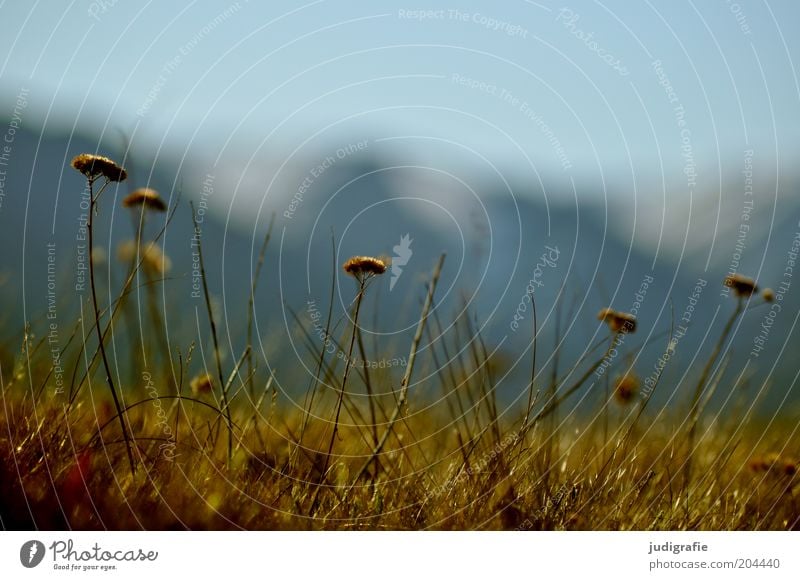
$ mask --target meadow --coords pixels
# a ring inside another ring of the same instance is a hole
[[[797,427],[787,416],[766,419],[753,412],[758,401],[742,398],[722,416],[707,414],[709,402],[726,384],[717,369],[735,323],[748,306],[775,301],[775,293],[740,273],[719,280],[731,293],[727,323],[675,402],[668,409],[650,404],[661,381],[646,385],[628,357],[608,357],[613,351],[642,349],[623,340],[639,330],[634,316],[607,307],[585,324],[604,324],[608,335],[574,361],[537,349],[536,303],[532,300],[530,380],[518,390],[525,394],[515,406],[502,403],[496,390],[507,364],[491,354],[472,315],[444,321],[435,306],[439,279],[448,262],[443,254],[420,289],[420,312],[413,336],[403,356],[375,351],[360,332],[359,318],[370,315],[364,301],[374,282],[387,274],[387,258],[348,256],[336,269],[351,280],[352,302],[341,326],[333,322],[333,282],[330,302],[313,307],[313,329],[297,321],[297,331],[306,349],[307,387],[296,400],[283,395],[253,349],[255,294],[271,235],[264,238],[242,323],[247,329],[248,344],[233,359],[221,356],[217,316],[206,283],[200,236],[197,291],[204,297],[211,347],[202,372],[190,373],[195,348],[176,349],[164,339],[165,316],[156,293],[170,260],[157,244],[163,232],[145,240],[145,222],[151,213],[174,214],[154,189],[135,189],[122,203],[135,217],[136,237],[117,253],[123,277],[115,300],[104,304],[98,295],[92,216],[107,209],[102,195],[107,186],[127,179],[127,172],[110,158],[81,154],[71,163],[87,180],[88,207],[86,284],[91,298],[68,339],[54,351],[48,343],[47,313],[23,329],[4,329],[3,349],[14,356],[1,370],[3,412],[0,418],[0,523],[4,529],[66,529],[475,530],[800,530]],[[601,366],[610,377],[593,413],[574,413],[574,404]],[[111,350],[114,333],[133,335],[129,351]],[[674,327],[662,339],[667,359],[676,342]],[[398,364],[362,364],[385,355]],[[537,366],[537,358],[551,360],[546,372]],[[129,357],[124,371],[118,368],[119,357]],[[424,375],[423,388],[409,388]]]

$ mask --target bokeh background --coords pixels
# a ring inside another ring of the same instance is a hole
[[[774,307],[753,299],[720,360],[717,413],[723,413],[732,393],[746,388],[765,413],[796,413],[798,292],[793,278],[800,225],[800,87],[797,74],[799,5],[791,0],[691,2],[465,2],[447,4],[337,1],[180,3],[51,0],[0,4],[4,33],[0,38],[0,214],[2,326],[10,336],[48,313],[48,248],[56,248],[58,315],[63,333],[85,299],[75,289],[82,178],[67,166],[74,154],[97,151],[126,165],[130,179],[103,194],[98,241],[105,251],[102,288],[107,302],[119,288],[124,274],[115,249],[134,234],[130,219],[118,202],[135,187],[153,187],[179,209],[159,242],[171,264],[159,289],[171,350],[196,341],[204,355],[195,364],[210,364],[203,300],[192,291],[196,278],[189,200],[203,212],[203,250],[228,365],[243,346],[251,280],[264,234],[274,216],[274,227],[255,307],[259,360],[290,400],[306,383],[310,359],[296,326],[315,332],[310,305],[327,311],[332,273],[352,254],[404,257],[408,264],[376,281],[364,325],[376,363],[406,355],[428,276],[441,251],[448,253],[437,309],[445,324],[469,313],[500,362],[501,394],[510,406],[525,394],[530,366],[532,312],[522,299],[535,281],[541,372],[546,373],[557,343],[564,360],[575,361],[608,333],[595,314],[604,306],[636,312],[640,325],[625,362],[647,377],[664,349],[667,333],[691,308],[691,323],[666,368],[659,398],[663,406],[678,405],[735,305],[720,284],[727,273],[741,271],[780,293]],[[338,275],[333,308],[341,327],[355,289],[352,280]],[[151,236],[167,223],[163,216],[148,223]]]

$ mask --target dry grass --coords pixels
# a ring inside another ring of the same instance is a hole
[[[325,460],[321,447],[298,448],[293,439],[302,417],[278,408],[253,426],[245,414],[234,415],[241,435],[229,466],[224,435],[214,444],[214,411],[184,400],[170,412],[171,422],[179,421],[176,447],[165,446],[163,428],[156,425],[150,401],[128,412],[136,439],[136,455],[141,467],[133,476],[127,466],[122,438],[109,427],[103,442],[92,441],[99,423],[110,420],[112,405],[100,400],[95,408],[85,400],[66,413],[53,404],[37,405],[14,396],[5,388],[0,464],[3,489],[0,511],[5,528],[82,529],[521,529],[540,530],[587,529],[798,529],[800,525],[800,494],[794,462],[767,453],[754,457],[743,451],[746,440],[762,436],[756,429],[734,441],[722,433],[711,434],[700,443],[688,503],[680,476],[685,458],[672,434],[658,429],[643,433],[640,441],[613,452],[596,436],[564,436],[551,464],[544,463],[542,436],[535,428],[525,442],[516,441],[512,430],[502,430],[499,444],[487,433],[473,448],[450,428],[435,434],[434,425],[446,425],[448,419],[417,415],[405,422],[380,456],[380,472],[353,479],[370,451],[357,427],[340,426],[341,439],[324,483],[318,470]],[[308,441],[324,441],[327,433],[321,424],[314,423],[305,433]]]
[[[3,410],[0,420],[0,525],[8,529],[394,529],[641,530],[707,529],[716,530],[800,529],[800,481],[797,474],[796,424],[784,419],[760,425],[744,401],[725,416],[708,420],[703,408],[724,377],[718,359],[731,327],[754,292],[738,294],[735,308],[700,376],[670,413],[651,407],[652,390],[643,394],[634,369],[620,367],[617,384],[591,413],[575,413],[574,400],[612,347],[622,348],[620,336],[636,330],[635,318],[606,309],[599,318],[609,324],[610,336],[583,359],[537,373],[534,354],[532,381],[519,390],[527,407],[500,404],[497,389],[504,362],[490,355],[472,317],[463,314],[445,337],[437,309],[432,308],[444,256],[431,271],[417,328],[401,371],[351,364],[370,357],[357,325],[367,281],[386,267],[379,260],[359,258],[361,267],[384,268],[356,278],[351,320],[333,337],[330,312],[318,322],[341,356],[329,352],[312,330],[298,320],[297,330],[308,351],[307,367],[315,372],[306,393],[292,400],[279,396],[273,376],[262,376],[249,344],[234,362],[221,360],[208,290],[204,287],[214,351],[213,368],[192,373],[191,347],[175,358],[161,351],[159,370],[134,367],[136,375],[117,386],[103,347],[110,330],[132,307],[126,296],[140,276],[153,288],[159,281],[143,269],[147,252],[125,257],[126,278],[116,303],[95,306],[94,327],[87,324],[64,346],[59,359],[64,377],[73,377],[68,393],[55,394],[53,360],[44,328],[38,339],[27,329],[14,363],[0,368]],[[164,313],[154,310],[148,333],[163,332]],[[247,339],[251,342],[254,299],[250,296]],[[264,261],[268,235],[259,256],[259,270]],[[136,247],[144,247],[140,220]],[[164,349],[153,339],[144,349]],[[16,348],[8,338],[3,349]]]

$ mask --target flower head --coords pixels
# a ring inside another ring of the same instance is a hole
[[[347,260],[343,266],[344,271],[361,281],[373,276],[383,274],[386,270],[386,263],[378,258],[362,256],[355,256]]]
[[[127,177],[127,171],[109,158],[92,154],[81,154],[72,159],[71,166],[89,179],[93,179],[101,175],[113,182],[119,182],[124,181]]]
[[[154,211],[163,212],[167,210],[167,205],[156,190],[149,188],[140,188],[135,190],[123,199],[122,205],[127,208],[143,206]]]
[[[190,382],[190,387],[193,394],[198,395],[211,393],[213,389],[213,381],[212,376],[208,373],[203,373],[194,377]]]
[[[765,471],[769,470],[770,466],[764,458],[759,456],[756,456],[751,458],[748,464],[749,469],[755,473],[765,472]]]
[[[767,472],[777,475],[784,475],[792,478],[797,472],[798,463],[792,459],[781,457],[779,453],[772,452],[764,455],[751,458],[749,464],[749,468],[756,473],[762,473]]]
[[[620,404],[625,405],[629,404],[633,399],[639,390],[640,386],[640,381],[638,377],[631,372],[628,372],[617,381],[614,392],[614,397]]]
[[[774,291],[770,288],[765,288],[762,292],[762,296],[765,301],[768,302],[773,302],[775,299],[775,295]]]
[[[141,247],[141,254],[140,258],[145,269],[150,272],[162,275],[168,272],[171,268],[172,264],[170,259],[156,242],[149,242]],[[117,248],[117,256],[120,261],[125,263],[129,263],[136,259],[137,253],[136,241],[128,240],[119,244]]]
[[[637,324],[636,323],[636,317],[629,313],[619,312],[609,308],[603,308],[598,314],[598,319],[607,323],[613,332],[623,332],[630,333],[635,332]]]
[[[108,256],[105,248],[101,247],[93,247],[91,254],[91,258],[96,265],[102,265],[106,263]]]
[[[726,276],[724,281],[724,285],[732,288],[735,294],[740,297],[750,297],[754,292],[758,291],[758,287],[756,283],[753,279],[737,273]]]

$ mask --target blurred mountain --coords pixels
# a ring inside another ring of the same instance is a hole
[[[636,314],[640,325],[614,362],[612,376],[632,365],[646,378],[665,349],[669,331],[691,319],[667,366],[658,397],[665,402],[689,390],[735,305],[720,284],[739,254],[735,270],[754,275],[776,290],[785,277],[800,219],[796,197],[774,183],[757,184],[761,201],[746,220],[748,235],[741,241],[741,200],[726,194],[725,211],[709,211],[695,213],[681,235],[679,216],[643,220],[633,205],[608,201],[586,184],[566,189],[562,180],[545,176],[535,184],[510,182],[501,175],[468,176],[384,154],[356,142],[339,150],[294,159],[285,167],[254,161],[245,166],[138,151],[126,159],[122,140],[99,141],[78,135],[17,133],[6,174],[0,217],[3,328],[20,329],[25,320],[43,325],[51,311],[64,343],[82,306],[87,313],[88,287],[76,292],[80,259],[83,178],[68,166],[74,154],[97,151],[123,161],[132,178],[102,193],[96,231],[101,253],[98,270],[101,301],[106,304],[120,289],[126,267],[116,259],[118,245],[133,237],[135,219],[119,202],[135,187],[157,188],[178,209],[167,226],[167,213],[148,215],[146,238],[166,228],[159,241],[172,265],[157,293],[166,311],[170,344],[185,351],[193,339],[205,348],[209,343],[204,302],[200,291],[190,200],[201,218],[203,256],[227,361],[244,343],[248,297],[263,237],[274,214],[274,227],[256,299],[257,350],[277,372],[302,374],[309,357],[298,322],[312,340],[322,343],[311,312],[328,308],[332,277],[335,272],[334,317],[340,332],[356,286],[339,268],[349,255],[394,256],[395,266],[372,284],[365,303],[365,337],[375,356],[406,356],[431,270],[442,251],[448,256],[437,294],[436,313],[451,344],[460,336],[450,322],[467,311],[488,345],[506,361],[499,387],[506,398],[520,395],[530,374],[532,310],[525,294],[533,287],[539,328],[537,367],[548,377],[556,334],[560,342],[560,364],[563,372],[582,355],[596,360],[603,348],[588,354],[589,348],[608,338],[608,330],[595,316],[606,305]],[[726,370],[717,393],[722,405],[733,388],[754,391],[767,381],[772,406],[797,401],[796,363],[786,355],[798,347],[793,331],[798,312],[798,290],[791,286],[782,296],[779,312],[755,299],[735,330],[732,346],[724,351]],[[750,354],[767,316],[770,325],[763,352]],[[144,305],[147,287],[137,287],[134,298]],[[605,384],[605,375],[595,381],[596,390]]]

